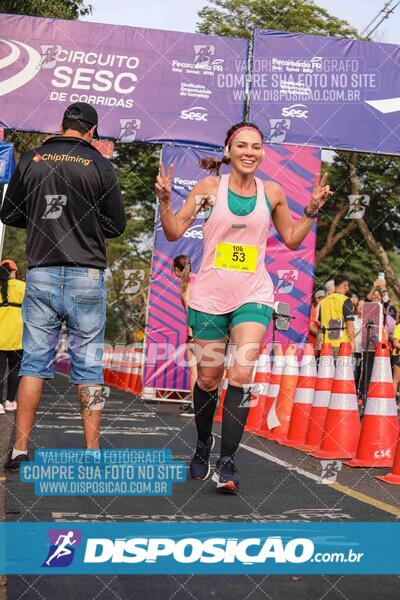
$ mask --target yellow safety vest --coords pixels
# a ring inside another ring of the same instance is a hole
[[[349,338],[346,325],[344,321],[343,312],[343,305],[348,298],[346,295],[339,293],[334,293],[329,295],[321,301],[319,307],[321,328],[323,336],[323,342],[331,343],[332,347],[338,347],[343,342],[348,342]],[[329,330],[331,320],[341,321],[341,330]],[[332,339],[332,335],[334,335],[339,339]]]
[[[11,306],[0,306],[0,350],[5,351],[17,350],[22,349],[22,344],[23,324],[21,307]],[[21,304],[24,298],[25,288],[25,283],[15,279],[8,279],[8,302],[11,304]],[[0,291],[0,305],[3,301]]]

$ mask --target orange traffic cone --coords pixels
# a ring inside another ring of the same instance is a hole
[[[296,447],[305,451],[315,451],[319,448],[323,434],[325,421],[328,408],[332,385],[335,371],[335,367],[331,343],[324,343],[322,347],[319,359],[318,371],[312,408],[306,437],[305,444]]]
[[[360,430],[360,423],[353,368],[351,362],[351,345],[347,342],[343,342],[340,347],[339,356],[337,363],[324,429],[320,450],[312,453],[313,457],[338,459],[345,458],[353,458],[356,453]]]
[[[112,361],[113,349],[108,345],[106,345],[104,349],[102,362],[103,368],[103,374],[104,382],[106,385],[109,381],[109,375]]]
[[[360,436],[356,456],[353,460],[345,464],[351,467],[391,467],[393,463],[399,432],[398,420],[390,358],[389,348],[386,342],[379,342],[376,351],[366,405],[362,422]]]
[[[278,441],[285,439],[289,428],[290,419],[299,375],[299,368],[297,356],[297,350],[295,344],[288,345],[285,355],[285,364],[283,372],[278,396],[275,409],[278,425],[272,429],[271,433],[265,434],[266,439]]]
[[[140,395],[142,386],[141,381],[142,359],[142,348],[136,347],[133,353],[128,390],[136,395]]]
[[[281,344],[274,344],[272,360],[273,362],[271,376],[265,401],[264,410],[261,427],[255,434],[261,437],[265,437],[272,432],[271,431],[267,421],[269,413],[277,398],[279,391],[285,360]],[[275,406],[274,408],[274,416],[275,414]]]
[[[218,404],[217,411],[214,417],[214,421],[218,422],[222,422],[223,406],[228,386],[228,371],[231,365],[231,362],[233,350],[230,345],[228,345],[227,352],[225,358],[225,370],[221,388],[220,388]]]
[[[271,376],[271,368],[269,352],[266,346],[264,347],[259,356],[256,366],[256,372],[252,388],[251,405],[246,423],[245,430],[254,432],[260,429],[264,412],[265,402],[267,398],[268,388]]]
[[[375,476],[375,478],[385,482],[386,483],[394,485],[400,485],[400,438],[397,445],[397,446],[393,464],[392,471],[386,475],[380,476]]]
[[[300,364],[300,372],[291,415],[287,438],[278,443],[287,446],[294,447],[305,442],[310,417],[312,409],[314,392],[317,374],[313,344],[306,344]]]

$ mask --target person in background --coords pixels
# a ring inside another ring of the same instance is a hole
[[[387,310],[386,321],[386,327],[389,338],[390,339],[392,339],[397,318],[397,310],[395,306],[394,305],[390,305]]]
[[[319,315],[318,307],[322,299],[326,297],[326,293],[324,289],[318,289],[314,294],[310,312],[309,337],[309,343],[311,343],[316,351],[317,353],[320,349],[320,344],[318,322],[318,313]]]
[[[351,296],[351,301],[354,307],[354,310],[359,300],[358,296],[354,293]]]
[[[99,139],[97,110],[88,103],[77,102],[67,107],[62,118],[61,135],[52,136],[40,146],[24,153],[12,175],[0,211],[0,218],[5,225],[27,230],[27,286],[23,306],[23,355],[20,372],[21,379],[18,392],[18,405],[14,446],[10,450],[4,467],[10,470],[19,470],[21,463],[29,460],[28,451],[29,439],[41,397],[44,381],[54,377],[54,358],[63,323],[66,323],[71,371],[70,381],[76,386],[82,417],[86,449],[93,451],[99,449],[101,414],[104,406],[102,353],[106,320],[106,298],[105,271],[107,266],[106,239],[119,237],[125,230],[127,218],[117,177],[111,162],[100,154],[91,143],[93,139]]]
[[[355,307],[354,325],[355,347],[354,355],[355,363],[355,376],[356,388],[358,392],[359,387],[359,383],[361,374],[362,346],[362,312],[364,303],[364,299],[359,299]]]
[[[187,316],[188,308],[188,303],[190,287],[191,273],[191,263],[190,258],[185,255],[179,255],[173,259],[173,265],[172,269],[174,274],[181,279],[180,293],[183,306]],[[186,341],[187,345],[186,352],[186,359],[189,366],[191,397],[191,402],[182,409],[180,415],[187,417],[194,417],[193,398],[193,392],[197,377],[197,366],[193,351],[193,337],[191,327],[187,326],[187,337]]]
[[[323,343],[331,343],[333,350],[334,356],[338,356],[340,345],[343,342],[350,342],[353,353],[355,349],[354,330],[354,318],[353,305],[350,299],[347,295],[349,291],[349,278],[343,274],[334,278],[335,291],[329,294],[320,302],[319,309],[319,323],[323,337]]]
[[[5,260],[0,263],[0,414],[4,414],[5,410],[10,411],[15,411],[17,407],[16,397],[19,381],[18,375],[21,363],[22,355],[22,341],[23,325],[21,307],[25,292],[25,283],[17,279],[17,267],[14,261],[10,260]],[[6,378],[6,372],[8,366],[7,387],[7,394],[4,406],[2,402],[3,394],[3,388]]]
[[[400,407],[399,389],[400,385],[400,311],[397,311],[397,323],[394,329],[393,336],[393,352],[392,361],[394,373],[394,381],[395,393],[397,404],[398,410]]]
[[[335,292],[335,283],[334,279],[327,281],[325,285],[326,295],[329,295]]]

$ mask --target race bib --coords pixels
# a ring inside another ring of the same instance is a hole
[[[217,245],[214,258],[214,268],[225,269],[237,271],[242,271],[255,273],[258,253],[257,247],[244,245],[239,245],[219,242]]]

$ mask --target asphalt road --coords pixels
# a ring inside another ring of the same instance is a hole
[[[302,521],[394,521],[400,517],[400,489],[377,481],[372,477],[389,469],[353,469],[343,466],[334,485],[321,484],[321,462],[296,450],[284,447],[246,433],[236,460],[240,476],[241,492],[238,496],[218,495],[212,481],[200,482],[189,479],[185,484],[176,484],[172,497],[46,497],[34,495],[33,485],[21,483],[15,474],[7,475],[5,506],[5,516],[7,521],[110,521],[129,522],[186,521],[195,520],[279,522]],[[396,576],[198,576],[23,576],[8,576],[8,600],[30,599],[67,600],[83,597],[87,600],[119,599],[208,600],[212,598],[298,600],[340,600],[364,598],[393,598],[399,595],[400,579]],[[179,417],[179,406],[169,404],[146,404],[126,393],[113,390],[104,412],[102,448],[171,448],[174,458],[189,461],[195,440],[194,420]],[[84,447],[78,404],[73,386],[62,375],[46,386],[32,440],[32,447]],[[0,422],[0,432],[7,433],[4,422]],[[219,442],[211,458],[217,460]],[[214,431],[218,435],[221,427],[217,424]]]

